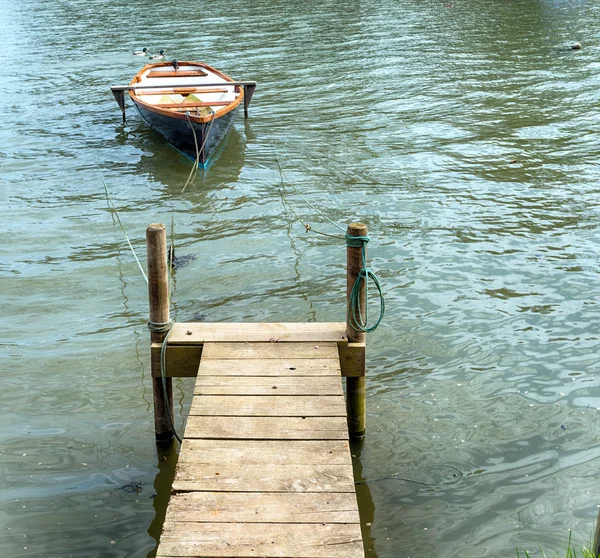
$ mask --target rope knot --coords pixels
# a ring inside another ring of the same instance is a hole
[[[371,240],[370,236],[353,236],[345,233],[346,246],[351,247],[362,247],[364,250],[364,246]]]
[[[170,331],[173,325],[173,321],[163,322],[156,322],[148,321],[147,324],[149,330],[154,333],[164,333]]]

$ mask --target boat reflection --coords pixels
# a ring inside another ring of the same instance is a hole
[[[160,134],[151,130],[145,130],[138,138],[144,145],[144,151],[137,165],[137,172],[165,185],[170,193],[182,192],[193,168],[193,160],[174,148],[164,140]],[[239,132],[235,124],[218,147],[206,169],[198,168],[195,179],[186,187],[186,191],[193,190],[197,183],[210,184],[237,181],[245,162],[245,150],[247,139],[246,135]],[[241,125],[238,119],[237,126]]]

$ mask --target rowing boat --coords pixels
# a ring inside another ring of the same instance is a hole
[[[125,107],[124,94],[126,90],[145,122],[163,136],[170,144],[190,158],[201,168],[206,167],[215,151],[231,127],[241,106],[247,118],[248,108],[256,83],[235,81],[225,74],[205,63],[172,61],[145,65],[133,78],[128,86],[112,86],[111,89],[123,113],[125,122]]]

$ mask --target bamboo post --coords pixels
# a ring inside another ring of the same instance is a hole
[[[348,428],[351,437],[358,438],[364,437],[366,429],[366,369],[364,366],[360,377],[346,377],[346,404],[348,419]],[[353,247],[347,246],[347,296],[346,331],[349,343],[365,343],[366,333],[355,329],[351,324],[348,313],[351,292],[363,265],[362,254],[362,247]],[[359,223],[349,223],[347,230],[347,235],[356,237],[367,236],[368,232],[366,225]],[[363,316],[366,308],[366,295],[363,281],[362,282],[359,295],[360,310]]]
[[[164,224],[152,224],[147,228],[146,235],[148,275],[149,309],[149,321],[156,324],[169,323],[169,298],[166,229]],[[169,404],[168,408],[173,409],[172,384],[171,378],[166,378],[166,390],[163,390],[163,384],[160,375],[160,363],[152,362],[152,372],[155,430],[156,442],[161,443],[170,442],[174,435],[171,425],[173,416],[169,422],[165,401]],[[151,343],[162,343],[167,332],[159,332],[151,331]]]

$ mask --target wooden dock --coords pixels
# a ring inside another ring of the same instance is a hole
[[[159,557],[204,556],[274,556],[355,557],[364,556],[352,469],[337,343],[243,343],[208,343],[204,345],[192,402],[158,553]]]
[[[303,323],[241,324],[169,323],[168,292],[166,285],[166,238],[163,225],[152,225],[148,230],[148,268],[156,433],[157,441],[168,441],[174,433],[167,412],[172,412],[171,377],[196,376],[194,392],[157,554],[158,558],[205,557],[364,557],[348,434],[364,435],[364,410],[365,351],[364,334],[351,330],[346,323]],[[344,376],[348,382],[346,400],[341,383]]]

